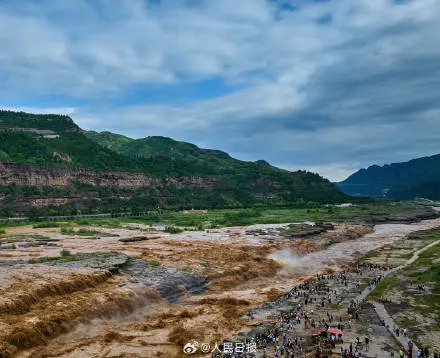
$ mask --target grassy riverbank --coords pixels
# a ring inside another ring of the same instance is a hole
[[[69,223],[82,225],[95,225],[107,227],[120,227],[130,223],[134,223],[150,225],[161,223],[168,226],[178,226],[184,228],[193,228],[204,229],[233,226],[240,226],[256,224],[268,224],[309,221],[318,222],[341,222],[345,221],[375,224],[391,221],[404,221],[408,222],[415,221],[428,217],[434,213],[430,207],[412,202],[401,202],[377,201],[377,202],[358,204],[350,206],[326,206],[298,208],[284,208],[280,209],[266,208],[211,210],[204,212],[165,212],[160,214],[148,216],[136,216],[112,218],[92,218],[72,220]],[[0,224],[0,228],[33,224],[35,228],[42,227],[60,227],[68,223],[55,223],[29,221],[25,222],[4,222]]]
[[[371,293],[368,297],[370,300],[381,301],[396,323],[408,329],[409,335],[419,346],[440,350],[440,244],[436,244],[421,252],[416,260],[391,276],[383,279]],[[406,242],[418,243],[419,247],[423,247],[440,239],[440,228],[432,230],[417,232],[410,235]],[[400,244],[399,250],[404,244]]]

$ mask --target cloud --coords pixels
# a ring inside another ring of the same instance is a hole
[[[320,1],[303,0],[279,2],[260,0],[159,1],[131,0],[120,2],[115,0],[95,1],[75,0],[62,5],[55,1],[0,3],[0,46],[7,50],[0,53],[0,87],[6,101],[33,108],[41,97],[45,107],[75,108],[74,118],[85,128],[116,131],[132,136],[163,135],[194,142],[201,146],[219,148],[246,160],[264,159],[287,168],[309,168],[338,181],[357,168],[375,163],[381,164],[439,152],[435,134],[440,132],[439,110],[440,76],[440,23],[437,16],[440,11],[440,4],[437,0],[399,1],[392,0]],[[184,102],[168,98],[156,104],[152,99],[158,86],[163,90],[203,83],[197,95]],[[207,99],[203,89],[213,80],[226,84],[230,90]],[[50,97],[62,95],[62,105],[50,103]],[[146,85],[149,89],[131,99],[130,94]]]

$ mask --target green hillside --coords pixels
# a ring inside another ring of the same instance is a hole
[[[140,139],[132,139],[125,136],[109,132],[103,132],[87,131],[84,135],[105,147],[110,148],[122,154],[129,156],[135,156],[147,158],[158,156],[164,156],[177,159],[200,160],[198,159],[209,160],[215,159],[218,163],[221,160],[231,162],[240,163],[241,161],[234,159],[224,152],[218,150],[202,149],[191,143],[176,141],[168,137],[156,136],[152,136]]]
[[[33,114],[22,112],[17,112],[0,110],[0,129],[5,128],[33,128],[43,130],[51,130],[57,132],[79,131],[81,130],[73,121],[69,116],[53,114]]]
[[[137,170],[142,162],[133,158],[127,158],[103,147],[86,138],[81,132],[69,132],[61,134],[59,138],[43,138],[33,134],[15,131],[5,130],[0,130],[0,161],[28,164],[40,164],[80,168],[87,168],[99,171],[114,170],[127,170],[132,171]],[[145,170],[148,168],[145,164]]]
[[[135,140],[130,138],[123,135],[107,132],[87,131],[83,133],[90,139],[109,149],[113,150],[117,152],[121,152],[121,149],[127,144]]]
[[[190,143],[180,142],[164,137],[151,137],[135,140],[121,135],[108,132],[85,132],[75,124],[70,117],[53,115],[36,115],[19,112],[0,111],[0,161],[8,163],[30,164],[45,167],[62,167],[80,169],[86,168],[99,173],[107,173],[112,171],[139,173],[158,178],[198,177],[212,180],[216,183],[214,187],[196,188],[165,186],[158,188],[118,188],[100,187],[74,183],[69,188],[23,188],[16,184],[0,187],[0,192],[7,196],[3,202],[3,211],[20,210],[15,208],[23,204],[28,197],[52,197],[75,198],[68,208],[86,210],[93,208],[118,210],[122,207],[139,209],[163,207],[171,208],[194,207],[202,208],[243,207],[257,205],[295,205],[309,201],[327,203],[344,201],[346,197],[336,186],[318,175],[304,171],[291,172],[274,167],[262,160],[255,162],[240,161],[219,150],[202,149]]]
[[[107,148],[111,148],[120,154],[134,158],[141,158],[159,161],[165,159],[169,160],[177,166],[181,166],[188,169],[188,174],[235,174],[244,170],[256,170],[266,172],[288,173],[287,171],[271,166],[266,161],[249,162],[241,161],[233,158],[228,154],[220,150],[204,149],[200,148],[193,144],[185,142],[177,141],[167,137],[155,136],[139,139],[132,139],[121,135],[108,132],[85,132],[86,136]]]
[[[110,142],[113,148],[119,148],[118,152],[128,157],[148,160],[154,162],[156,166],[169,166],[170,173],[179,168],[179,172],[189,175],[199,175],[220,176],[223,180],[225,194],[231,189],[236,191],[241,190],[245,192],[253,191],[263,196],[280,196],[294,201],[300,199],[321,201],[330,200],[339,200],[343,197],[329,181],[315,174],[304,171],[290,172],[270,165],[262,160],[255,162],[241,161],[233,158],[223,151],[200,148],[193,144],[174,140],[167,137],[153,136],[141,139],[131,140],[116,134],[111,135],[109,132],[95,133],[86,132],[87,136],[103,146],[108,146]],[[281,184],[280,188],[273,188],[273,182]]]

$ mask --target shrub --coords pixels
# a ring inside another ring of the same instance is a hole
[[[111,234],[95,230],[91,230],[86,228],[81,228],[77,230],[74,229],[69,227],[62,227],[61,230],[61,234],[67,235],[88,236],[103,236],[108,237],[117,236],[119,236],[115,234]]]
[[[88,225],[92,224],[90,222],[90,220],[84,219],[79,219],[75,221],[77,222],[76,223],[80,225]]]
[[[48,262],[56,261],[63,262],[75,261],[78,260],[78,257],[72,254],[69,250],[65,249],[64,249],[60,251],[60,256],[56,257],[41,257],[29,260],[28,263],[33,264],[43,263]]]
[[[15,249],[17,248],[15,244],[3,245],[0,244],[0,249],[9,250]]]
[[[66,226],[60,228],[62,229],[60,230],[61,234],[67,235],[71,235],[75,233],[75,232],[72,228],[68,227],[64,227]]]
[[[175,234],[183,232],[183,230],[177,227],[173,226],[166,226],[164,232],[171,233],[171,234]]]
[[[39,257],[41,258],[30,259],[28,262],[28,263],[32,264],[43,263],[57,260],[60,258],[56,257]]]
[[[60,253],[61,257],[67,257],[72,256],[72,254],[69,250],[65,249],[62,249]]]
[[[61,225],[55,222],[42,222],[33,225],[33,228],[56,228],[60,226]]]

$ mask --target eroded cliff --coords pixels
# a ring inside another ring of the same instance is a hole
[[[4,186],[13,184],[23,186],[30,186],[43,187],[47,186],[60,187],[66,187],[75,183],[80,183],[96,187],[128,189],[133,189],[145,187],[150,188],[157,188],[168,186],[195,188],[214,188],[217,182],[215,177],[185,176],[176,178],[170,177],[162,179],[150,177],[144,174],[124,172],[104,172],[102,173],[84,169],[58,168],[54,167],[5,163],[0,162],[0,185]]]

